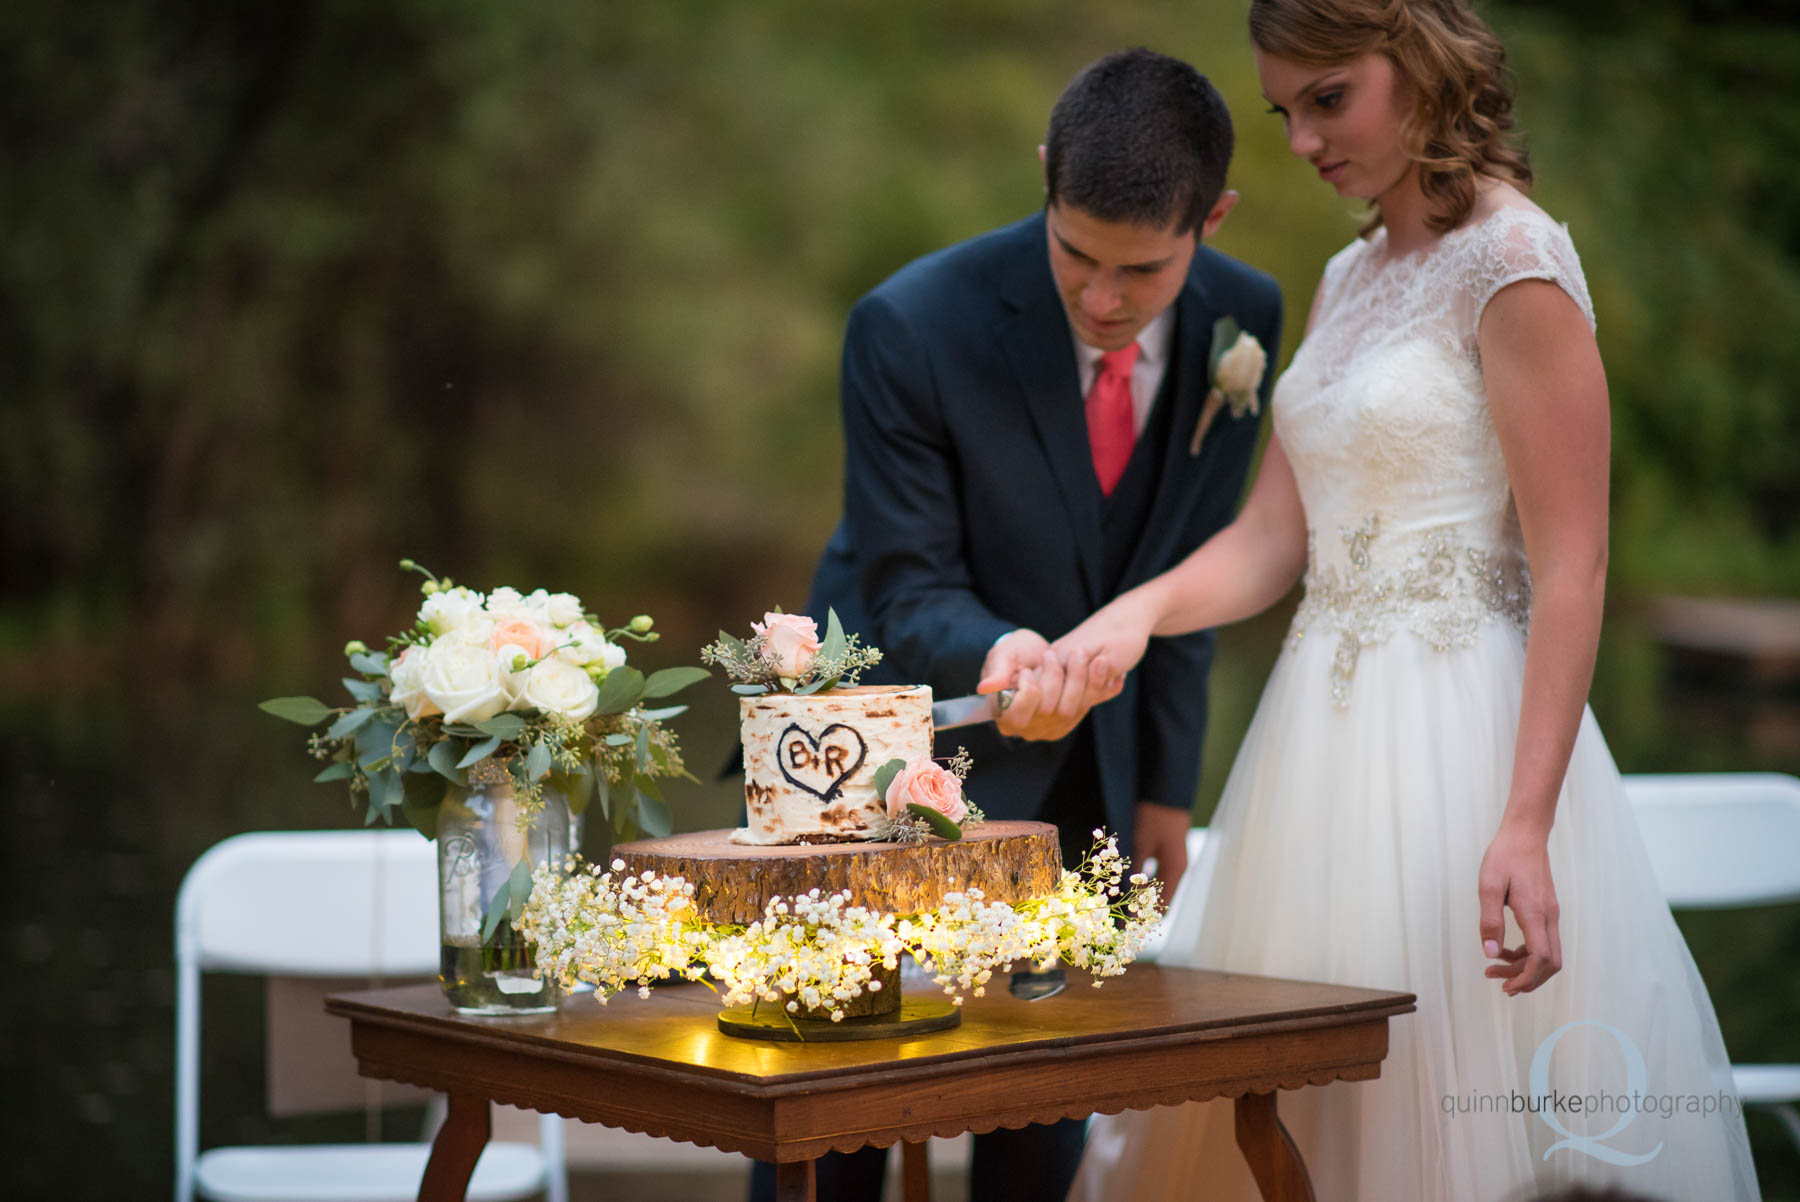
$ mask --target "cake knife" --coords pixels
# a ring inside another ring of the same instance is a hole
[[[1016,693],[1015,689],[1005,689],[993,694],[975,694],[932,703],[931,712],[934,732],[992,722],[1012,703]]]

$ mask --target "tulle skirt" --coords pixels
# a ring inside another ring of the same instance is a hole
[[[1760,1196],[1725,1051],[1708,996],[1656,882],[1613,761],[1590,712],[1584,715],[1548,842],[1559,906],[1563,970],[1533,993],[1509,999],[1484,973],[1476,884],[1479,865],[1506,802],[1520,703],[1525,647],[1517,630],[1494,622],[1468,647],[1438,652],[1407,632],[1360,652],[1345,709],[1335,708],[1328,688],[1336,636],[1292,639],[1273,672],[1233,769],[1183,903],[1170,917],[1163,963],[1414,992],[1418,1012],[1390,1021],[1390,1051],[1377,1080],[1281,1092],[1277,1109],[1301,1151],[1320,1202],[1511,1202],[1574,1184],[1617,1187],[1669,1200],[1753,1199]],[[1236,1143],[1230,1100],[1097,1117],[1071,1202],[1129,1199],[1258,1199]],[[1521,942],[1508,914],[1509,947]]]

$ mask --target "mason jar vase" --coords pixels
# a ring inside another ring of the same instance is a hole
[[[524,862],[532,872],[545,863],[560,865],[579,843],[579,825],[562,793],[546,786],[541,793],[541,804],[521,808],[508,775],[499,780],[450,789],[439,809],[437,840],[440,889],[441,982],[448,999],[459,1013],[475,1015],[514,1015],[554,1011],[562,998],[561,987],[536,975],[535,947],[515,928],[510,911],[489,922],[497,905],[506,908],[517,866]]]

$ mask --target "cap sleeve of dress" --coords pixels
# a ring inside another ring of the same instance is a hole
[[[1474,323],[1477,327],[1489,301],[1503,288],[1520,280],[1537,279],[1554,283],[1573,299],[1592,329],[1595,325],[1594,310],[1578,255],[1565,227],[1535,209],[1508,207],[1494,213],[1472,239],[1472,254],[1463,271],[1473,306]]]

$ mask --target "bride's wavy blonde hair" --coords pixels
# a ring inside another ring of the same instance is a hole
[[[1528,157],[1515,141],[1511,78],[1500,39],[1460,0],[1253,0],[1248,20],[1252,42],[1263,52],[1310,66],[1331,68],[1373,52],[1387,56],[1412,98],[1402,129],[1402,144],[1419,169],[1420,186],[1432,211],[1428,225],[1443,234],[1467,219],[1477,199],[1477,175],[1498,177],[1527,192],[1533,179]],[[1379,209],[1365,232],[1380,226]]]

